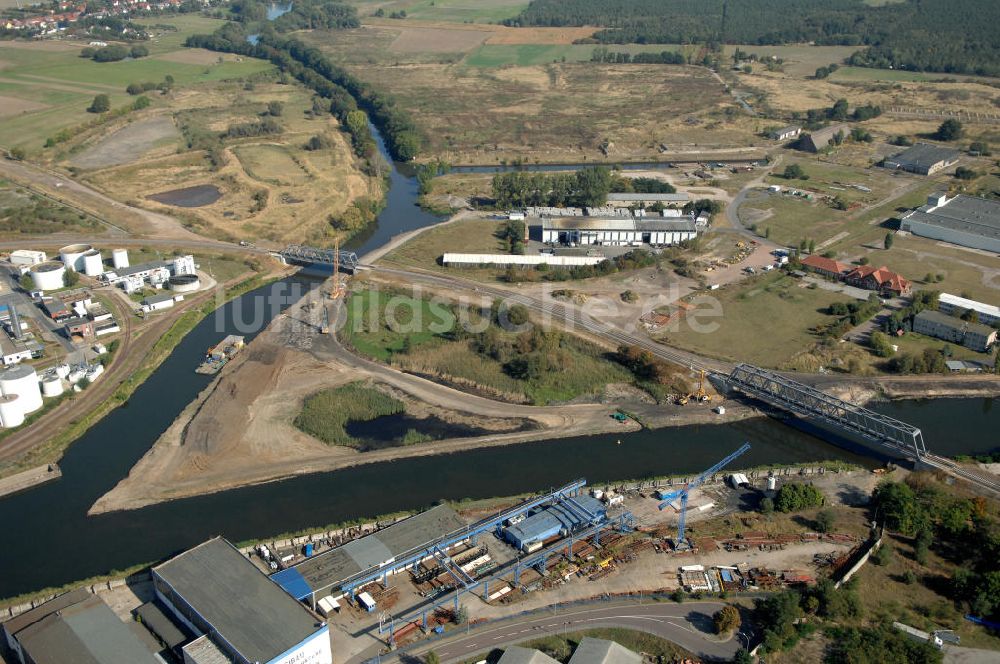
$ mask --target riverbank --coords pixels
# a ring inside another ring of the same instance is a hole
[[[656,406],[624,389],[611,391],[599,401],[539,407],[505,403],[472,394],[356,356],[341,345],[334,336],[317,334],[309,315],[317,316],[323,295],[318,290],[305,297],[280,316],[213,380],[181,414],[121,482],[90,507],[89,514],[135,509],[158,503],[362,465],[584,435],[605,434],[611,439],[643,428],[729,423],[761,415],[750,407],[727,401],[725,415],[717,415],[708,404]],[[318,391],[361,380],[376,384],[407,403],[407,412],[418,417],[432,417],[494,431],[487,435],[446,439],[361,452],[350,447],[327,445],[295,428],[293,421],[305,399]],[[633,416],[623,424],[611,417],[619,409]],[[245,422],[242,428],[226,426],[227,422]]]
[[[134,393],[167,358],[184,337],[202,320],[216,310],[220,305],[253,289],[281,278],[288,273],[287,269],[266,274],[242,275],[229,282],[222,294],[206,293],[184,304],[178,316],[160,321],[142,330],[117,353],[104,378],[79,398],[68,402],[65,408],[52,411],[45,420],[32,424],[32,428],[21,435],[30,434],[30,445],[24,452],[0,465],[0,478],[10,476],[36,466],[43,466],[57,462],[71,445],[112,411],[125,404]],[[87,397],[101,399],[92,406]],[[119,366],[122,377],[116,382]],[[75,416],[66,423],[71,414]]]
[[[925,375],[885,376],[851,380],[818,378],[808,382],[832,395],[859,405],[870,405],[879,401],[892,400],[952,398],[993,398],[1000,397],[1000,375],[986,374],[944,375],[934,374]]]

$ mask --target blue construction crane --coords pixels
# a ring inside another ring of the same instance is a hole
[[[689,495],[690,491],[700,485],[707,479],[726,466],[751,448],[750,443],[744,443],[741,447],[704,472],[683,488],[669,493],[662,496],[662,501],[658,506],[661,511],[680,496],[681,504],[678,531],[674,549],[686,548],[685,531],[686,514]]]

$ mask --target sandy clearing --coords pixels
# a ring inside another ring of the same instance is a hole
[[[47,108],[49,107],[45,104],[13,97],[0,95],[0,117],[6,117],[23,113],[33,112]]]
[[[597,29],[592,27],[566,27],[548,28],[544,27],[520,28],[499,27],[487,41],[487,44],[506,44],[510,45],[523,44],[572,44],[577,40],[591,36]]]
[[[404,28],[389,46],[390,50],[397,53],[458,52],[464,52],[477,47],[485,41],[489,34],[483,31],[439,28]]]
[[[176,138],[180,135],[170,116],[162,115],[130,124],[103,138],[97,143],[73,158],[70,163],[78,167],[92,169],[102,168],[134,162],[154,147],[156,143],[165,139]]]
[[[231,54],[222,54],[199,48],[187,48],[180,50],[156,56],[152,59],[183,64],[206,65],[217,63],[220,59],[230,62],[237,61],[238,57]]]

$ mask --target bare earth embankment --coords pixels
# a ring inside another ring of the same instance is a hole
[[[476,396],[360,358],[346,351],[332,336],[319,336],[302,311],[312,297],[308,297],[280,317],[222,372],[185,411],[120,483],[91,507],[91,513],[133,509],[163,501],[203,494],[300,475],[401,458],[454,452],[540,439],[636,430],[637,423],[619,424],[609,416],[620,404],[579,403],[541,407],[512,404]],[[408,414],[417,417],[432,415],[443,420],[490,430],[490,435],[436,441],[361,452],[349,447],[329,446],[295,428],[293,421],[305,398],[319,390],[367,379],[405,402]],[[679,425],[718,420],[708,407],[697,407],[655,419],[657,425]],[[726,421],[755,414],[748,407],[727,410]],[[651,407],[636,402],[635,411],[645,414]]]

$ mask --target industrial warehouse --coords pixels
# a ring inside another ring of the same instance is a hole
[[[634,246],[648,245],[667,246],[694,239],[698,233],[694,218],[666,218],[662,219],[646,218],[622,218],[606,219],[587,217],[571,217],[560,219],[541,219],[537,224],[529,223],[529,238],[548,244],[575,245]]]
[[[231,661],[264,664],[333,664],[327,625],[320,626],[311,614],[264,575],[241,553],[222,538],[214,538],[152,569],[156,595],[181,623],[201,636],[184,647],[184,661],[197,664]]]
[[[940,240],[967,247],[1000,253],[1000,202],[963,195],[949,197],[944,192],[928,195],[927,204],[904,215],[901,221],[900,229],[918,236]]]

